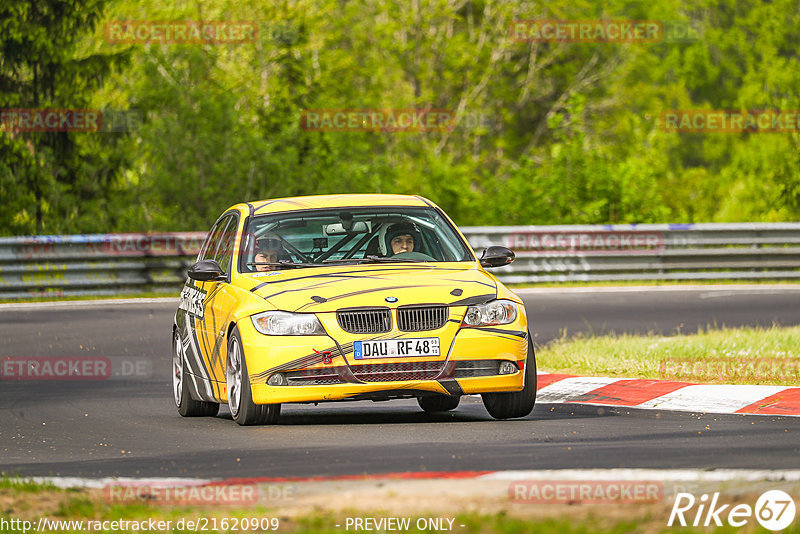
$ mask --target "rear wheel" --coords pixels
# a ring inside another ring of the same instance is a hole
[[[530,332],[528,332],[528,354],[526,360],[524,372],[524,389],[518,392],[490,393],[482,394],[483,403],[490,415],[496,419],[504,419],[525,417],[530,414],[534,407],[536,396],[537,377],[535,355],[531,339]]]
[[[438,395],[434,396],[424,396],[418,398],[418,402],[421,408],[426,412],[443,412],[455,409],[459,404],[460,400],[460,396],[453,396]]]
[[[183,352],[183,346],[177,330],[173,336],[173,398],[180,415],[186,417],[213,416],[217,414],[219,409],[219,404],[217,403],[196,400],[191,397],[188,385],[186,381],[192,379],[185,369],[185,358]]]
[[[228,354],[226,370],[226,378],[229,409],[234,420],[240,425],[248,425],[275,424],[280,416],[281,404],[257,405],[253,403],[250,382],[238,327],[234,327],[228,345]]]

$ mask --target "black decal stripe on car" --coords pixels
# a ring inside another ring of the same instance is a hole
[[[449,304],[451,306],[466,306],[482,304],[490,301],[496,299],[496,293],[494,294],[489,294],[479,295],[473,296],[456,301]]]
[[[328,298],[326,302],[329,302],[349,297],[367,294],[380,291],[388,291],[397,289],[414,288],[420,287],[415,285],[402,285],[400,286],[391,286],[365,289],[339,295]],[[310,288],[304,288],[296,290],[288,290],[262,297],[266,300],[282,294],[294,291],[305,291]],[[308,303],[299,309],[317,305],[317,303]],[[365,277],[359,277],[363,279]]]
[[[214,378],[211,378],[212,373],[209,372],[209,366],[206,364],[210,361],[207,357],[211,352],[207,329],[203,328],[198,336],[198,322],[202,325],[207,323],[209,317],[205,312],[205,308],[216,293],[215,291],[211,296],[203,300],[203,318],[199,319],[193,315],[189,314],[192,319],[191,328],[197,343],[197,370],[196,375],[205,380],[212,381],[217,381],[216,374],[213,372]],[[209,393],[208,397],[203,400],[208,400],[213,399],[213,395]],[[207,389],[211,387],[206,383]]]
[[[189,349],[193,351],[191,336],[189,334],[185,339],[181,338],[182,354],[184,365],[186,366],[187,372],[190,377],[194,377],[190,360],[188,353]],[[195,397],[200,397],[200,394],[195,384],[194,385],[195,380],[187,378],[185,381],[191,384],[190,391],[194,392]]]
[[[454,374],[457,364],[457,362],[453,361],[448,361],[440,373],[436,378],[437,380],[453,378],[452,377]]]
[[[455,396],[459,396],[464,395],[464,392],[457,380],[453,379],[445,379],[441,380],[438,380],[439,384],[451,395]]]
[[[191,333],[191,338],[194,344],[193,351],[195,357],[194,361],[195,365],[194,370],[190,364],[190,368],[195,371],[191,373],[199,380],[195,380],[197,383],[195,390],[202,400],[209,400],[213,399],[213,392],[210,386],[210,382],[208,378],[208,373],[202,351],[200,349],[200,343],[197,334],[197,325],[196,318],[190,315]],[[205,391],[200,391],[199,383],[202,383]]]
[[[353,353],[353,342],[344,345],[344,349],[338,341],[334,339],[334,343],[336,343],[339,353],[339,354],[344,361],[347,368],[347,372],[342,375],[343,379],[349,382],[356,383],[363,383],[361,380],[357,379],[353,373],[350,369],[350,363],[347,357],[347,353]]]
[[[322,352],[329,351],[332,353],[332,357],[337,357],[341,356],[345,361],[346,365],[350,365],[345,355],[355,352],[352,341],[341,346],[337,341],[336,346],[323,349],[318,353],[316,352],[279,365],[257,374],[251,375],[251,383],[255,383],[260,380],[265,380],[270,375],[279,372],[290,370],[301,370],[318,364],[322,362]],[[380,335],[365,340],[379,340],[391,338],[393,334],[391,332]]]
[[[309,285],[293,289],[287,289],[262,297],[266,300],[284,294],[296,292],[307,291],[313,289],[317,289],[323,286],[342,282],[342,279],[334,279],[332,280],[327,280]],[[363,277],[355,277],[347,277],[350,278],[359,279],[363,279]],[[254,291],[260,287],[261,285],[252,290],[250,291]]]
[[[253,288],[249,291],[254,293],[263,287],[269,284],[269,282],[263,282],[253,287]]]
[[[385,291],[389,291],[398,289],[413,288],[417,288],[420,286],[412,285],[401,285],[397,286],[393,286],[374,288],[361,290],[343,294],[328,298],[328,302],[337,300],[354,296],[363,295],[376,292]]]
[[[473,329],[489,332],[507,335],[523,339],[527,339],[527,332],[523,331],[504,330],[504,329],[492,327],[472,327]]]
[[[214,347],[213,347],[210,359],[210,366],[211,372],[214,381],[219,381],[219,379],[216,375],[216,368],[217,362],[219,362],[221,358],[221,354],[220,352],[221,348],[226,342],[225,336],[221,335],[215,335],[214,338]]]
[[[435,267],[411,264],[407,265],[382,268],[357,270],[350,270],[346,273],[321,273],[298,277],[280,279],[262,283],[261,286],[269,284],[272,285],[308,279],[338,277],[344,279],[354,278],[359,279],[383,279],[380,275],[376,276],[363,275],[355,276],[359,273],[387,273],[395,271],[410,271],[429,270]],[[447,270],[454,271],[462,271],[463,268],[459,269],[435,266],[436,271],[443,271]]]
[[[496,291],[496,285],[484,281],[478,280],[471,280],[451,279],[444,279],[444,280],[461,283],[465,284],[470,283],[482,285],[490,288]],[[457,294],[453,296],[458,296]]]
[[[251,375],[251,383],[266,379],[269,375],[280,372],[313,366],[322,362],[323,358],[322,353],[312,353],[312,354],[304,356],[283,364],[279,365],[257,374]]]
[[[222,338],[218,333],[217,318],[212,307],[211,320],[211,328],[206,330],[206,339],[207,347],[210,346],[213,338],[213,346],[208,353],[209,373],[209,378],[214,381],[220,381],[216,374],[215,367],[220,358],[220,345]],[[216,296],[220,293],[222,284],[217,284],[205,302],[210,306]],[[208,327],[208,314],[204,312],[204,320]]]
[[[434,207],[429,201],[422,197],[418,195],[416,195],[414,196],[423,202],[429,207],[433,208]]]
[[[322,363],[323,359],[322,352],[330,351],[332,354],[336,347],[328,347],[319,352],[312,353],[271,368],[259,373],[251,375],[251,384],[265,379],[270,375],[279,372],[290,370],[301,369]]]
[[[282,203],[291,205],[301,207],[301,208],[306,206],[306,204],[294,201],[287,199],[277,199],[273,200],[270,200],[255,208],[256,213],[263,208],[274,203]]]
[[[446,358],[445,359],[444,364],[439,374],[436,378],[437,379],[443,376],[443,374],[447,368],[449,363],[456,340],[458,336],[458,332],[457,330],[451,341]]]
[[[366,277],[345,274],[341,273],[322,273],[322,274],[268,281],[263,282],[257,285],[250,290],[251,292],[255,292],[265,286],[283,282],[288,282],[298,280],[305,280],[315,278],[337,278],[333,280],[329,280],[310,286],[305,286],[301,288],[286,290],[264,297],[265,299],[285,293],[290,292],[301,291],[327,284],[340,282],[347,279],[362,279]]]

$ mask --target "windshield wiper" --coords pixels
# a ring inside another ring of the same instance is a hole
[[[351,258],[331,259],[325,260],[321,263],[327,264],[332,263],[396,263],[419,262],[423,260],[388,257],[381,257],[373,255],[368,255],[363,258]]]
[[[301,267],[311,267],[320,266],[320,264],[310,263],[302,263],[304,262],[297,263],[287,260],[282,260],[278,262],[248,262],[247,265],[250,266],[267,266],[290,267],[294,268]]]
[[[403,262],[421,262],[422,260],[413,259],[405,258],[385,257],[381,257],[373,255],[367,255],[362,261],[369,263],[380,263]]]

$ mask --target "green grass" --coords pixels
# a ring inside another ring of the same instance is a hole
[[[260,506],[242,507],[198,506],[191,507],[144,503],[123,504],[109,502],[102,490],[62,489],[14,478],[2,477],[0,481],[0,502],[4,503],[0,513],[0,519],[32,521],[34,526],[40,517],[61,521],[77,520],[83,522],[84,530],[57,530],[53,532],[85,532],[89,521],[170,521],[170,532],[197,532],[198,529],[178,528],[179,524],[206,518],[206,532],[227,532],[222,524],[232,525],[233,518],[278,518],[279,526],[275,531],[296,534],[340,534],[344,532],[367,532],[346,527],[347,518],[408,518],[411,529],[396,532],[422,533],[438,531],[417,529],[417,521],[429,518],[445,520],[441,525],[449,525],[446,519],[453,519],[451,532],[458,534],[563,534],[681,532],[752,532],[758,529],[752,520],[745,529],[693,529],[671,528],[666,526],[670,506],[668,502],[640,505],[623,504],[615,505],[513,505],[492,513],[442,511],[418,509],[413,512],[391,511],[391,501],[385,503],[387,509],[349,509],[335,512],[315,506],[310,509],[295,506],[295,515],[277,509]],[[795,522],[786,532],[800,533],[800,522]],[[756,495],[747,495],[740,498],[744,502],[754,501]],[[239,532],[253,532],[252,528],[239,528]],[[7,529],[0,527],[0,531],[21,532]],[[111,533],[119,530],[105,529]],[[215,518],[217,527],[213,528]]]
[[[19,492],[36,492],[48,490],[54,490],[57,488],[53,485],[48,483],[42,483],[36,482],[30,479],[10,476],[0,472],[0,490],[13,490]]]
[[[671,336],[649,335],[616,335],[563,337],[548,344],[537,352],[537,363],[540,370],[580,375],[673,380],[706,383],[800,385],[800,327],[773,327],[767,328],[729,328],[704,330],[694,334],[679,334]]]

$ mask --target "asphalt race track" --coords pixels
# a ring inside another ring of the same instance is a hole
[[[170,328],[176,302],[109,304],[67,304],[0,307],[0,356],[99,356],[108,358],[121,376],[95,381],[0,381],[0,472],[23,475],[174,477],[301,477],[389,472],[577,468],[716,468],[795,469],[800,467],[800,418],[677,413],[571,405],[539,405],[526,420],[493,421],[477,398],[465,398],[456,412],[440,415],[425,415],[414,401],[352,402],[311,405],[285,405],[279,425],[243,428],[233,423],[225,407],[216,418],[183,419],[172,404],[170,374]],[[708,325],[800,325],[800,287],[738,288],[721,286],[664,290],[614,289],[522,290],[536,342],[542,344],[566,332],[689,332]]]

